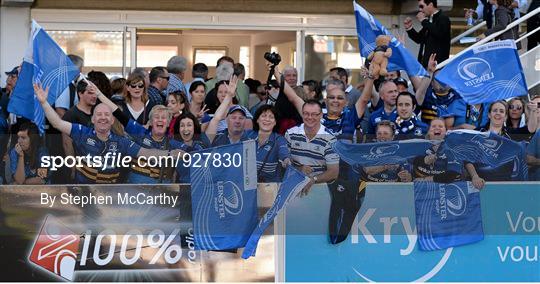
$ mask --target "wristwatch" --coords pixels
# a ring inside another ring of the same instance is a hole
[[[318,181],[318,176],[314,176],[312,177],[315,183]]]

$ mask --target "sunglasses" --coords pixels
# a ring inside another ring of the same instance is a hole
[[[160,78],[166,79],[168,81],[170,77],[168,76],[160,76]]]
[[[132,88],[137,88],[142,89],[144,88],[144,84],[130,84],[129,86]]]
[[[510,110],[514,110],[514,109],[518,110],[522,110],[522,106],[512,105],[510,105],[509,108]]]

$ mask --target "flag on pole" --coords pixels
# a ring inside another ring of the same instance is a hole
[[[454,59],[447,65],[435,76],[437,80],[457,91],[468,104],[488,103],[509,98],[527,95],[528,90],[520,59],[517,51],[515,42],[512,40],[490,42],[473,48]]]
[[[68,87],[70,82],[80,73],[79,69],[75,66],[53,39],[47,34],[45,30],[34,21],[32,21],[32,28],[28,46],[26,50],[18,80],[11,96],[8,108],[9,112],[22,116],[29,119],[36,124],[40,131],[40,133],[44,133],[44,124],[45,116],[42,108],[34,93],[33,84],[37,83],[49,88],[48,102],[52,105],[60,94]]]
[[[272,223],[274,219],[281,210],[298,195],[298,194],[309,182],[309,178],[292,166],[289,166],[286,171],[283,181],[280,186],[275,200],[272,206],[265,214],[251,235],[246,245],[241,258],[247,259],[250,257],[255,255],[258,242],[267,227]]]
[[[367,58],[370,53],[375,50],[376,46],[375,41],[376,37],[380,35],[388,35],[393,37],[389,46],[392,50],[392,55],[389,60],[388,71],[405,70],[410,77],[419,76],[428,76],[427,72],[423,67],[399,41],[376,19],[367,11],[354,1],[353,0],[356,22],[356,27],[358,38],[361,56]]]

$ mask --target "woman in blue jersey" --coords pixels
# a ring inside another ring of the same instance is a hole
[[[49,182],[49,174],[47,168],[40,167],[41,157],[48,155],[48,151],[45,147],[41,146],[39,134],[37,127],[31,123],[24,123],[19,129],[17,133],[17,143],[9,152],[11,172],[14,184],[21,184],[34,185],[45,184]]]
[[[184,144],[183,151],[189,152],[198,151],[208,147],[210,142],[204,133],[201,133],[201,126],[196,116],[189,112],[185,112],[178,117],[178,128],[174,128],[174,138]],[[177,166],[174,179],[176,183],[190,183],[190,169],[184,166],[184,162],[180,161]]]
[[[290,163],[290,152],[285,138],[277,133],[278,128],[277,121],[277,111],[270,105],[263,105],[257,109],[253,121],[253,131],[250,132],[249,137],[256,140],[257,148],[257,174],[259,182],[281,182],[283,167]]]
[[[185,146],[182,142],[169,138],[167,134],[172,115],[168,107],[161,105],[156,105],[150,110],[147,128],[123,113],[114,103],[104,96],[98,95],[102,102],[106,104],[112,109],[114,117],[124,126],[125,131],[135,143],[144,148],[150,149],[169,150],[180,149],[185,151]],[[127,182],[134,184],[145,184],[168,183],[172,182],[173,168],[174,164],[164,165],[162,163],[160,167],[151,167],[148,160],[144,158],[140,158],[132,162],[131,170],[128,175]],[[160,161],[165,161],[165,158]]]
[[[512,161],[495,168],[494,168],[484,164],[472,163],[466,163],[465,167],[472,180],[473,185],[478,188],[482,188],[486,181],[511,181],[514,164],[514,162]],[[488,115],[489,121],[484,127],[477,129],[483,132],[491,132],[509,139],[511,138],[507,131],[505,124],[508,114],[508,105],[506,101],[496,101],[491,104],[488,109]]]
[[[235,106],[230,107],[233,97],[234,99],[237,79],[234,75],[229,84],[225,82],[224,87],[226,92],[226,96],[220,100],[222,101],[208,127],[206,132],[211,139],[214,146],[226,145],[231,143],[245,141],[251,139],[255,139],[257,146],[257,162],[258,178],[259,182],[277,182],[281,181],[281,169],[290,163],[290,153],[285,139],[276,133],[277,127],[277,112],[271,105],[262,105],[256,112],[253,121],[254,130],[245,128],[246,111]],[[217,133],[217,125],[222,119],[226,122],[227,128]],[[227,118],[223,119],[227,114]]]

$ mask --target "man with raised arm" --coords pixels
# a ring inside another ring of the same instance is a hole
[[[85,161],[81,167],[76,167],[77,171],[75,175],[75,182],[80,183],[116,183],[120,174],[120,170],[118,160],[123,156],[135,157],[140,156],[148,157],[153,156],[163,156],[170,155],[174,157],[184,153],[180,150],[168,151],[142,148],[134,142],[126,138],[112,133],[111,129],[114,122],[114,118],[111,109],[108,105],[102,103],[97,105],[92,116],[93,129],[82,125],[68,122],[61,119],[47,101],[48,89],[44,89],[39,85],[34,85],[34,90],[37,98],[43,108],[45,114],[51,125],[57,129],[62,133],[69,135],[74,142],[76,152],[83,156]],[[102,156],[103,167],[89,167],[90,160],[94,163],[97,156]],[[117,160],[113,163],[113,157]],[[129,163],[125,166],[129,167]]]
[[[348,102],[347,96],[345,92],[344,84],[339,80],[331,80],[332,84],[341,86],[342,87],[332,88],[327,90],[326,105],[327,109],[327,113],[322,116],[322,125],[339,139],[352,140],[355,131],[359,128],[361,121],[371,97],[371,89],[373,85],[373,79],[368,78],[365,83],[365,87],[363,93],[353,106],[347,106]],[[294,91],[288,84],[284,84],[284,92],[287,97],[296,108],[299,113],[302,113],[304,102]],[[279,71],[276,66],[275,77],[280,79]]]

